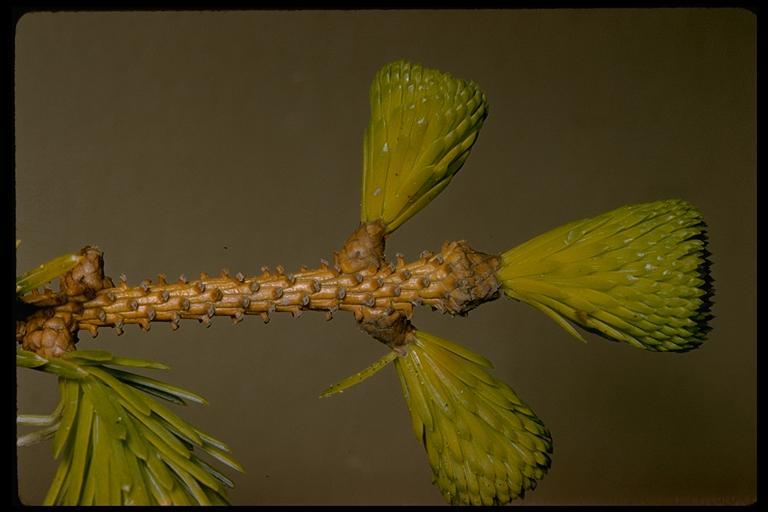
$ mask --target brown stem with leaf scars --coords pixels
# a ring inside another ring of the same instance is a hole
[[[78,331],[85,330],[96,336],[99,328],[115,328],[119,335],[126,324],[136,324],[148,331],[152,322],[168,322],[175,330],[183,319],[196,319],[208,326],[214,316],[228,316],[238,323],[247,315],[259,315],[267,323],[272,312],[289,312],[297,317],[305,311],[324,311],[329,320],[335,311],[351,311],[364,330],[380,341],[394,347],[404,344],[414,306],[422,304],[451,315],[463,315],[481,303],[497,299],[499,286],[495,274],[501,259],[474,250],[462,241],[445,243],[439,253],[424,252],[418,260],[407,264],[401,255],[397,255],[395,264],[384,260],[384,230],[377,222],[360,225],[337,254],[333,265],[321,260],[321,267],[314,269],[303,268],[292,274],[278,266],[274,272],[265,267],[258,276],[230,275],[225,270],[218,276],[200,275],[199,280],[189,281],[182,277],[176,282],[168,282],[160,275],[155,283],[145,280],[137,286],[129,286],[123,277],[115,287],[110,279],[104,277],[101,251],[92,247],[83,248],[84,261],[63,277],[60,292],[32,292],[21,299],[40,308],[22,321],[17,321],[17,339],[26,349],[50,356],[74,349]]]

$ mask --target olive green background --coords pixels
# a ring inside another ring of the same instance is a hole
[[[489,98],[490,114],[467,164],[442,195],[388,239],[388,253],[403,252],[409,260],[447,240],[465,239],[476,249],[498,253],[558,225],[628,204],[678,196],[697,204],[709,224],[716,290],[713,329],[707,344],[687,354],[650,353],[587,334],[588,345],[576,342],[544,315],[523,304],[500,299],[457,319],[419,308],[414,321],[420,327],[470,347],[495,362],[495,374],[510,384],[550,428],[556,445],[550,473],[522,504],[729,504],[753,502],[756,488],[755,16],[736,9],[183,12],[36,13],[23,16],[16,29],[16,232],[22,243],[18,253],[18,272],[89,243],[104,249],[108,276],[126,274],[132,284],[160,273],[191,276],[223,268],[255,275],[262,265],[311,266],[331,256],[358,222],[362,135],[368,119],[368,85],[377,68],[402,57],[476,81]],[[298,319],[278,315],[267,325],[252,316],[238,326],[218,317],[209,330],[191,321],[173,334],[168,324],[156,324],[148,334],[131,325],[121,338],[106,330],[94,341],[84,333],[79,346],[168,361],[173,367],[162,376],[206,395],[211,405],[183,410],[185,417],[229,443],[247,470],[229,496],[235,504],[442,504],[422,448],[414,437],[393,367],[340,396],[318,400],[319,391],[384,355],[384,348],[358,330],[350,315],[339,313],[331,323],[311,312]],[[19,495],[27,503],[40,503],[55,466],[47,443],[18,451]],[[25,413],[47,413],[57,402],[54,377],[20,370],[17,403]]]

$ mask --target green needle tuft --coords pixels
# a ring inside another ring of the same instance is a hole
[[[622,207],[593,218],[570,223],[541,235],[502,255],[502,264],[497,275],[507,296],[530,304],[544,312],[570,333],[583,340],[568,320],[610,339],[653,351],[686,351],[699,347],[708,333],[713,290],[705,224],[700,213],[690,203],[673,199]]]
[[[203,452],[238,471],[243,468],[229,453],[225,444],[199,431],[155,400],[154,395],[182,405],[185,399],[201,403],[203,398],[187,390],[105,365],[119,365],[164,368],[163,364],[151,361],[114,357],[106,351],[84,351],[67,353],[67,357],[47,360],[17,348],[17,364],[59,375],[62,399],[54,413],[46,417],[21,415],[19,423],[46,427],[18,439],[19,445],[27,445],[53,437],[54,456],[59,460],[59,466],[44,503],[51,505],[147,505],[226,504],[226,487],[232,487],[232,481],[199,457]]]
[[[487,114],[486,97],[474,82],[457,79],[446,73],[401,60],[386,65],[376,73],[370,91],[371,117],[364,139],[364,153],[361,220],[365,222],[383,221],[388,234],[424,207],[445,188],[467,158]]]
[[[507,385],[487,373],[487,360],[463,347],[420,331],[415,331],[404,355],[396,359],[395,365],[412,419],[414,434],[424,446],[434,475],[434,481],[448,502],[461,505],[500,505],[524,496],[525,491],[533,489],[549,469],[552,443],[548,430],[529,407],[525,405]]]

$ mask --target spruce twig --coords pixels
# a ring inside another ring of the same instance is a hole
[[[713,293],[705,222],[697,209],[685,201],[674,199],[627,206],[557,228],[500,255],[485,254],[460,241],[446,243],[437,254],[426,252],[416,261],[386,260],[385,238],[436,197],[464,165],[488,114],[487,98],[475,83],[405,61],[396,61],[378,70],[370,90],[371,118],[365,133],[360,224],[330,263],[288,274],[281,266],[254,276],[221,274],[168,283],[164,276],[130,287],[123,276],[116,285],[104,274],[102,251],[92,246],[54,260],[17,279],[16,296],[33,310],[17,320],[17,366],[59,375],[61,397],[58,409],[48,416],[19,416],[19,423],[44,427],[19,439],[20,446],[50,438],[59,466],[45,501],[50,504],[220,504],[231,481],[196,455],[202,451],[236,470],[243,470],[221,442],[187,424],[154,398],[180,404],[205,401],[197,394],[113,366],[164,368],[161,363],[116,357],[104,351],[75,351],[79,332],[111,328],[119,333],[130,323],[149,331],[152,322],[167,322],[175,329],[187,318],[209,326],[216,315],[238,321],[257,314],[267,323],[272,313],[351,312],[362,329],[392,350],[366,369],[328,388],[321,396],[330,396],[362,381],[394,361],[417,439],[424,447],[438,487],[451,504],[506,504],[532,490],[551,467],[552,439],[542,420],[505,384],[489,374],[490,362],[465,347],[417,329],[411,322],[415,306],[422,305],[456,316],[503,295],[538,308],[576,338],[585,339],[571,322],[605,338],[648,350],[683,352],[700,346],[708,332]],[[36,289],[60,276],[60,291]]]

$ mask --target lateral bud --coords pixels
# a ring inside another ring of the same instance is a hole
[[[349,237],[340,251],[335,254],[335,262],[343,273],[355,273],[373,266],[378,270],[384,261],[384,249],[385,227],[382,221],[378,220],[373,222],[361,223],[355,231]]]

